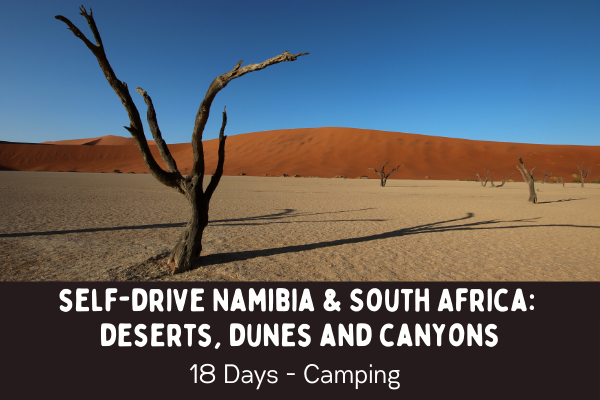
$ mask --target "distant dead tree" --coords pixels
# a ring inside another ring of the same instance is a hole
[[[485,182],[477,172],[476,175],[480,182],[482,187],[486,187],[486,185],[489,179],[490,179],[490,175],[489,174],[490,170],[488,170],[486,171],[484,167],[485,178]]]
[[[520,164],[517,168],[521,174],[525,182],[528,183],[530,194],[528,202],[537,203],[537,195],[535,191],[534,184],[533,172],[536,167],[528,171],[525,167],[520,154],[519,160]]]
[[[504,186],[505,182],[509,179],[511,178],[514,173],[513,171],[507,178],[503,179],[501,184],[497,185],[494,184],[493,179],[490,175],[490,179],[491,187],[500,187]]]
[[[542,171],[544,173],[544,177],[542,183],[543,184],[545,183],[548,177],[548,176],[552,174],[552,172]]]
[[[385,168],[389,162],[389,161],[383,166],[382,166],[377,162],[376,162],[379,167],[380,167],[381,171],[378,171],[374,168],[368,168],[372,170],[380,176],[380,185],[381,187],[385,187],[388,177],[398,170],[402,165],[400,165],[394,169],[390,172],[386,174],[384,171]]]
[[[591,166],[584,174],[583,166],[584,162],[583,161],[581,165],[577,165],[577,167],[580,172],[581,184],[581,188],[584,188],[584,180],[589,174],[592,168]]]
[[[257,71],[281,62],[292,61],[308,53],[291,54],[287,51],[275,57],[258,64],[252,64],[241,67],[242,61],[238,62],[232,70],[215,78],[210,85],[196,115],[194,128],[192,134],[193,166],[189,175],[182,176],[159,130],[155,111],[150,96],[141,88],[135,89],[143,98],[148,107],[147,118],[151,132],[168,170],[164,170],[158,165],[150,151],[139,113],[131,97],[127,84],[118,80],[106,56],[104,47],[90,8],[89,16],[82,5],[79,12],[86,20],[94,36],[96,44],[92,43],[70,20],[60,15],[54,17],[65,23],[75,36],[82,40],[95,56],[108,82],[121,101],[129,116],[130,126],[126,128],[133,137],[151,174],[161,183],[174,189],[183,195],[190,203],[192,212],[190,220],[171,253],[167,263],[172,274],[184,272],[190,269],[195,258],[199,257],[202,249],[202,234],[208,223],[209,203],[222,175],[225,155],[225,137],[224,132],[227,120],[226,112],[224,111],[219,137],[218,160],[216,169],[206,189],[202,190],[205,171],[204,153],[202,139],[203,132],[208,119],[211,105],[216,95],[232,80],[251,72]]]
[[[561,175],[560,179],[562,183],[563,189],[565,186],[565,182],[562,176]]]

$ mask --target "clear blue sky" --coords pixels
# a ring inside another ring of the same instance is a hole
[[[165,140],[169,143],[189,142],[197,109],[211,81],[243,59],[245,64],[259,62],[286,51],[312,53],[293,62],[279,64],[232,81],[215,99],[204,139],[217,138],[221,111],[226,104],[229,120],[226,134],[231,135],[265,130],[335,126],[395,131],[480,140],[553,144],[600,145],[600,0],[539,1],[311,1],[100,1],[83,3],[92,7],[109,59],[118,78],[128,83],[143,119],[147,110],[141,97],[132,90],[139,85],[151,95]],[[84,18],[77,13],[81,1],[4,1],[0,7],[0,140],[33,142],[129,134],[122,126],[129,124],[125,110],[106,81],[92,53],[54,15],[65,15],[93,40]]]

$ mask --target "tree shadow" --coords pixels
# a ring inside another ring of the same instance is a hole
[[[426,185],[428,186],[422,185],[424,186],[412,185],[413,186],[407,185],[406,186],[400,185],[396,185],[390,184],[390,182],[389,181],[387,185],[386,183],[386,187],[406,188],[433,188],[437,186],[430,185],[432,186]]]
[[[553,201],[549,201],[539,202],[536,204],[545,204],[554,203],[565,202],[581,200],[585,200],[585,198],[580,198],[574,199],[568,198],[570,199],[562,199]]]
[[[281,212],[267,215],[235,219],[217,220],[209,221],[209,225],[220,226],[253,225],[264,225],[276,223],[299,223],[322,222],[361,222],[365,221],[378,222],[386,221],[381,219],[359,219],[337,220],[313,221],[279,221],[275,222],[273,220],[280,220],[299,217],[305,217],[319,215],[328,215],[370,210],[375,208],[365,208],[363,209],[322,212],[298,212],[293,209],[283,209]],[[274,222],[252,222],[253,221],[263,221],[265,220],[272,221]],[[242,223],[231,223],[233,222],[244,222]]]
[[[59,230],[53,231],[31,232],[0,234],[0,238],[7,237],[22,237],[35,236],[58,235],[76,233],[98,232],[109,231],[129,230],[148,229],[167,228],[182,227],[186,225],[186,223],[170,223],[168,224],[155,224],[145,225],[129,226],[94,228],[88,228],[72,230]]]
[[[209,225],[222,226],[251,225],[263,225],[277,223],[311,223],[334,222],[355,222],[362,221],[381,222],[386,220],[378,219],[359,219],[337,220],[311,221],[273,221],[287,218],[304,217],[317,215],[346,213],[369,210],[373,208],[365,208],[365,209],[323,212],[310,213],[306,212],[297,212],[293,209],[283,209],[283,211],[276,213],[243,218],[218,220],[209,221]],[[110,231],[131,230],[155,229],[186,227],[187,222],[181,222],[179,223],[153,224],[143,225],[128,226],[88,228],[69,230],[61,230],[37,232],[10,233],[0,234],[0,238],[6,237],[7,238],[35,236],[58,235],[76,233],[84,233]],[[272,222],[259,222],[264,220]]]
[[[511,220],[506,221],[498,220],[490,220],[477,222],[440,226],[444,224],[453,223],[470,219],[474,217],[474,213],[467,213],[466,217],[449,220],[436,222],[362,237],[343,239],[298,245],[294,245],[261,250],[256,250],[242,251],[230,253],[219,253],[202,256],[196,264],[194,268],[225,263],[235,261],[242,261],[256,258],[318,249],[338,246],[348,244],[355,244],[410,235],[468,230],[510,229],[548,227],[600,228],[600,226],[573,225],[565,224],[493,226],[502,223],[532,223],[539,218]]]

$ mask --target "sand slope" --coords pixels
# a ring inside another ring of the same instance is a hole
[[[129,145],[136,146],[135,140],[131,137],[124,137],[112,135],[104,136],[95,138],[81,139],[68,140],[58,141],[47,141],[42,143],[45,144],[68,145],[90,145],[94,146],[115,145]],[[149,145],[155,145],[155,142],[152,140],[148,140]]]
[[[429,179],[450,180],[474,178],[475,173],[483,174],[484,168],[491,169],[494,179],[499,180],[514,172],[513,179],[522,180],[515,167],[521,153],[528,168],[537,167],[534,176],[542,178],[544,169],[554,176],[562,176],[569,183],[574,173],[578,173],[576,166],[585,160],[585,167],[594,167],[588,181],[600,178],[600,146],[543,145],[476,141],[394,132],[346,128],[306,128],[251,133],[227,137],[225,175],[277,176],[288,175],[331,177],[342,174],[350,178],[366,175],[374,179],[378,176],[367,168],[390,161],[389,167],[405,164],[392,178],[403,179]],[[73,171],[84,172],[113,172],[116,168],[122,172],[148,172],[132,138],[108,136],[99,138],[54,142],[59,145],[0,144],[0,169],[13,170]],[[192,162],[191,144],[168,145],[182,172],[189,172]],[[217,139],[204,142],[207,173],[214,172],[217,159]],[[152,146],[153,153],[163,167],[156,147]]]

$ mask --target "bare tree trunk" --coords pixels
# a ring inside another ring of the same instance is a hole
[[[242,61],[238,62],[232,70],[215,78],[209,87],[197,113],[192,138],[193,164],[191,173],[184,177],[179,171],[158,127],[157,118],[150,96],[141,88],[136,89],[148,106],[147,119],[161,156],[167,166],[168,171],[164,171],[158,164],[151,153],[144,133],[140,115],[131,97],[126,83],[118,80],[108,61],[100,35],[93,17],[91,7],[89,15],[82,5],[79,13],[86,19],[97,44],[93,44],[69,19],[59,15],[55,18],[65,23],[69,28],[94,54],[109,84],[113,89],[126,109],[131,125],[126,128],[134,138],[148,169],[157,180],[184,195],[191,205],[191,217],[167,261],[171,273],[179,273],[191,269],[195,258],[199,257],[202,249],[202,234],[208,223],[209,202],[222,177],[225,154],[225,138],[224,131],[227,120],[226,110],[223,114],[223,121],[219,137],[218,161],[217,168],[204,192],[203,181],[205,173],[205,167],[202,137],[205,126],[208,119],[211,105],[218,92],[232,80],[251,72],[257,71],[281,62],[292,61],[308,53],[291,54],[287,51],[259,64],[251,64],[241,67]]]
[[[218,161],[217,167],[205,192],[203,192],[202,182],[196,177],[191,177],[185,186],[184,193],[190,204],[192,212],[190,219],[185,229],[171,253],[167,263],[172,274],[183,272],[187,271],[192,268],[194,259],[200,256],[202,249],[202,240],[203,232],[209,221],[208,213],[210,200],[214,191],[218,185],[222,176],[225,157],[225,143],[226,137],[224,133],[228,117],[224,109],[222,125],[219,136]]]
[[[172,274],[186,271],[192,268],[194,259],[200,256],[202,249],[202,240],[203,232],[208,224],[209,219],[208,217],[209,205],[200,186],[196,185],[192,185],[189,191],[185,193],[191,206],[192,213],[189,221],[186,227],[172,251],[167,263]]]
[[[374,168],[368,168],[372,170],[380,176],[380,185],[381,187],[385,187],[388,177],[399,169],[399,167],[403,166],[404,165],[400,165],[387,174],[385,174],[384,170],[387,165],[389,161],[382,167],[378,162],[376,162],[379,166],[381,170],[382,171],[378,171]]]
[[[559,178],[561,179],[563,188],[565,187],[565,182],[562,176]]]
[[[583,166],[584,162],[583,161],[581,165],[577,165],[577,167],[580,172],[581,184],[581,188],[584,188],[584,181],[585,179],[589,174],[592,168],[591,166],[584,174]]]
[[[534,182],[533,178],[532,180],[531,178],[528,183],[530,195],[528,201],[529,202],[533,202],[531,203],[537,204],[537,195],[535,191]]]
[[[535,204],[537,203],[537,195],[535,191],[533,173],[536,167],[528,171],[525,167],[520,154],[519,160],[520,164],[517,168],[521,174],[525,182],[528,183],[529,189],[530,194],[528,202]]]
[[[489,174],[490,170],[488,170],[486,171],[484,167],[485,179],[485,181],[483,181],[481,177],[477,172],[476,175],[480,182],[482,187],[486,187],[486,185],[489,179],[490,179],[490,175]]]

